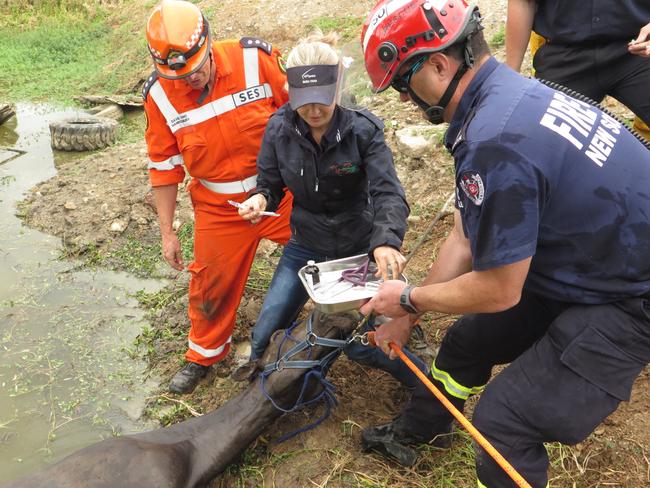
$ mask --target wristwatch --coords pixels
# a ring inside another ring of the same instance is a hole
[[[413,285],[407,285],[403,290],[400,296],[399,302],[402,308],[411,314],[418,314],[419,312],[412,303],[410,299],[410,294],[414,287]]]

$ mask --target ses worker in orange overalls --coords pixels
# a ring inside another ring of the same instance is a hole
[[[226,356],[229,350],[237,310],[259,241],[264,237],[285,245],[290,236],[289,221],[292,197],[285,198],[278,209],[279,217],[267,216],[257,227],[243,220],[228,200],[244,202],[248,192],[256,186],[256,158],[267,121],[273,112],[287,101],[286,77],[279,61],[279,52],[261,39],[243,38],[239,41],[212,42],[208,22],[196,5],[180,0],[164,0],[153,11],[147,25],[148,46],[154,61],[155,71],[142,88],[148,124],[145,134],[150,161],[149,169],[160,225],[164,258],[174,269],[183,270],[181,248],[172,226],[176,203],[178,184],[183,182],[186,170],[192,178],[188,187],[195,212],[194,262],[190,263],[189,314],[191,325],[186,356],[188,364],[175,375],[170,384],[170,392],[190,393],[212,365]]]

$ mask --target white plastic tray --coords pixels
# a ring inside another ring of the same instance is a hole
[[[319,270],[320,283],[313,286],[310,279],[305,273],[306,266],[300,269],[298,273],[301,281],[318,310],[324,313],[337,313],[357,309],[376,294],[378,286],[382,283],[382,279],[374,276],[376,268],[371,262],[372,272],[369,272],[366,278],[368,284],[364,286],[354,286],[350,283],[345,281],[339,281],[344,270],[353,269],[362,265],[368,258],[367,254],[355,256],[325,262],[315,263]],[[401,280],[407,281],[402,275]]]

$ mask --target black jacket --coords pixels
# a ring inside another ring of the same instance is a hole
[[[286,103],[269,120],[257,161],[258,176],[256,193],[262,193],[268,200],[267,210],[275,210],[283,196],[285,187],[295,196],[291,218],[292,237],[302,246],[332,258],[342,257],[373,250],[378,246],[387,245],[400,249],[406,229],[406,220],[409,210],[404,193],[395,171],[391,152],[385,142],[382,121],[366,110],[356,111],[337,107],[331,124],[318,147],[311,137],[306,124]]]

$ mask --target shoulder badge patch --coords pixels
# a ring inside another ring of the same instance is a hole
[[[277,57],[278,66],[280,70],[282,73],[286,73],[286,62],[284,58],[281,55]]]
[[[462,189],[465,194],[475,205],[480,206],[483,202],[485,194],[485,189],[484,184],[480,175],[478,172],[470,171],[462,173],[459,179],[458,186]]]
[[[242,37],[240,40],[240,45],[244,48],[250,48],[255,47],[265,52],[270,55],[272,52],[272,47],[271,43],[266,42],[261,39],[253,37]]]
[[[158,73],[154,70],[144,83],[142,89],[142,96],[144,101],[146,101],[149,91],[158,78]]]

